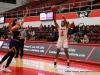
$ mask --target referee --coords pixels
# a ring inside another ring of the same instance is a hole
[[[26,40],[27,34],[26,36],[26,31],[25,28],[24,30],[22,26],[22,30],[21,37],[20,37],[17,49],[17,53],[15,57],[16,58],[18,58],[19,52],[19,47],[21,51],[20,55],[20,58],[23,58],[23,52],[24,44],[26,44]]]

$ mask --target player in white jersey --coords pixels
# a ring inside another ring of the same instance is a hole
[[[55,59],[54,66],[55,68],[57,65],[57,59],[59,55],[60,50],[62,47],[63,46],[67,59],[67,68],[71,67],[70,66],[69,58],[68,51],[68,43],[67,39],[68,29],[68,25],[66,20],[64,16],[64,14],[62,14],[62,16],[64,20],[64,21],[61,22],[61,26],[60,28],[56,21],[56,13],[54,13],[54,21],[55,25],[58,29],[59,33],[59,37],[57,43],[57,51]]]

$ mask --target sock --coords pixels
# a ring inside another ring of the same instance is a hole
[[[57,59],[55,59],[55,62],[57,62]]]
[[[69,62],[69,59],[67,59],[67,62]]]
[[[9,67],[7,66],[6,64],[5,68]]]

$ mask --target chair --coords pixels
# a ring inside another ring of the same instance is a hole
[[[100,41],[97,41],[97,44],[100,44]]]
[[[95,25],[95,27],[98,27],[100,25]]]
[[[91,35],[91,33],[87,33],[87,36],[90,37]]]
[[[96,39],[96,37],[91,37],[91,39]]]
[[[84,39],[84,37],[80,37],[80,39]]]
[[[47,38],[50,38],[50,36],[47,36]]]
[[[44,33],[45,36],[48,34]]]
[[[100,35],[97,35],[97,37],[100,37]]]
[[[48,31],[45,31],[45,33],[48,33]]]
[[[50,37],[54,39],[54,36],[52,36]]]
[[[96,36],[98,34],[96,33],[91,34]]]
[[[38,31],[34,31],[37,33],[38,33]]]
[[[87,33],[87,35],[91,35],[91,33]]]
[[[47,39],[45,39],[43,40],[47,42]]]
[[[43,41],[43,39],[40,39],[40,41]]]
[[[90,41],[90,44],[95,44],[97,42],[95,41]]]
[[[90,30],[93,30],[95,28],[91,27],[90,26]]]
[[[98,29],[98,27],[94,27],[94,29]]]
[[[49,32],[52,33],[52,31]]]
[[[90,25],[90,27],[94,27],[94,25]]]
[[[75,29],[76,32],[80,31],[79,30],[79,26],[76,26]]]
[[[97,37],[97,39],[100,39],[100,37]]]
[[[39,31],[37,28],[35,31]]]
[[[47,41],[50,41],[50,36],[47,36]]]
[[[100,41],[100,37],[97,37],[96,41]]]
[[[50,36],[50,33],[47,33],[47,36]]]
[[[96,34],[99,35],[100,35],[100,33]]]
[[[36,39],[36,41],[39,41],[39,39]]]
[[[93,38],[88,39],[91,41],[95,41],[95,39]]]

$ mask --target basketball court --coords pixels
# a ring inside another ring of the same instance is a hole
[[[100,75],[100,66],[85,64],[81,63],[71,62],[70,68],[66,68],[66,61],[58,60],[58,62],[57,69],[56,67],[55,69],[53,65],[54,61],[53,59],[44,58],[29,56],[25,56],[25,54],[23,59],[17,58],[15,59],[14,57],[13,60],[11,63],[10,67],[9,67],[12,71],[12,73],[8,73],[1,70],[0,73],[0,75]],[[0,53],[0,61],[1,59],[4,55],[6,53]],[[6,63],[6,60],[3,64],[3,67]]]
[[[100,75],[100,0],[0,0],[0,75]],[[56,64],[57,62],[57,66],[55,69]],[[19,52],[20,49],[20,54]]]

